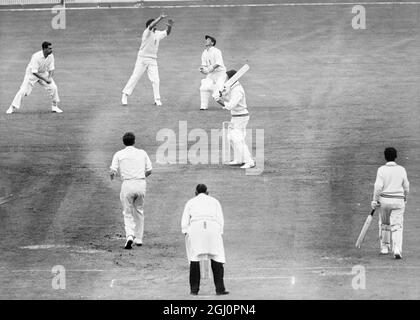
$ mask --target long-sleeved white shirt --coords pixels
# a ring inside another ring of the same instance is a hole
[[[381,196],[389,198],[403,198],[408,195],[409,191],[409,183],[406,172],[405,168],[399,165],[392,161],[393,162],[388,162],[384,165],[379,168],[378,167],[376,179],[374,186],[374,190],[373,201],[379,201],[379,197]]]
[[[216,199],[203,193],[201,193],[188,201],[185,206],[182,218],[181,225],[182,229],[182,233],[187,233],[190,226],[192,222],[196,221],[205,220],[211,220],[216,222],[220,227],[220,233],[223,234],[224,222],[222,208],[219,201]]]
[[[157,59],[157,54],[159,46],[160,40],[161,40],[167,36],[167,32],[166,30],[162,31],[157,30],[154,32],[148,28],[146,28],[143,33],[142,38],[141,45],[138,53],[138,57],[149,58],[153,58]]]
[[[215,47],[211,47],[209,48],[204,50],[201,57],[201,61],[202,66],[204,66],[208,67],[217,64],[220,66],[213,71],[214,72],[226,71],[226,68],[224,64],[221,51],[217,48]]]
[[[42,50],[33,54],[29,63],[26,69],[26,74],[33,77],[33,73],[39,73],[44,74],[55,69],[54,57],[53,54],[48,55],[47,58],[45,58]]]
[[[223,97],[224,101],[225,109],[230,110],[232,116],[237,115],[248,114],[247,106],[246,101],[245,92],[242,86],[239,82],[236,82],[231,88],[229,92]]]
[[[144,150],[136,148],[132,146],[127,146],[126,148],[119,151],[113,156],[112,163],[110,167],[111,170],[116,173],[119,173],[122,181],[126,180],[145,179],[145,172],[152,170],[152,165],[150,160],[147,154]]]

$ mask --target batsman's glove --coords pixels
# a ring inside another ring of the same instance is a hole
[[[376,208],[380,207],[380,203],[376,201],[372,201],[371,203],[371,207],[372,209],[376,209]]]

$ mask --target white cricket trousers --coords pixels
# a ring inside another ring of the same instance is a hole
[[[214,98],[219,96],[219,93],[223,88],[224,83],[227,76],[225,71],[217,71],[207,74],[206,78],[201,80],[200,93],[200,97],[201,103],[200,108],[208,108],[209,100],[212,95]]]
[[[132,74],[122,92],[127,95],[131,95],[135,87],[145,71],[147,71],[148,77],[152,84],[153,92],[155,101],[160,101],[160,91],[159,86],[160,82],[158,70],[157,60],[153,58],[138,57]]]
[[[233,147],[234,155],[234,161],[241,163],[252,163],[253,161],[251,154],[247,145],[245,141],[246,135],[246,127],[249,121],[249,114],[248,116],[232,117],[231,121],[232,125],[230,130],[228,132],[228,138],[231,143]]]
[[[22,102],[24,96],[29,96],[31,93],[36,82],[46,89],[50,95],[52,102],[52,106],[56,106],[59,101],[58,90],[56,85],[53,79],[51,79],[51,83],[48,84],[41,80],[34,77],[36,76],[25,75],[25,77],[18,92],[16,94],[13,100],[12,104],[15,108],[20,109]]]
[[[126,237],[131,236],[140,239],[141,242],[143,238],[144,226],[144,200],[146,192],[146,179],[139,179],[137,180],[123,180],[121,188],[120,199],[122,204],[125,229]]]
[[[403,229],[403,217],[405,209],[405,203],[403,199],[390,198],[380,197],[379,218],[379,234],[381,246],[391,246],[392,242],[392,248],[394,253],[402,253]]]

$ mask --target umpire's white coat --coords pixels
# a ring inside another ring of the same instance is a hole
[[[218,200],[201,192],[200,194],[189,200],[185,206],[181,222],[182,232],[187,234],[185,239],[187,255],[189,261],[200,261],[206,254],[211,259],[221,263],[225,263],[225,255],[223,241],[222,237],[224,225],[224,221],[222,209]]]

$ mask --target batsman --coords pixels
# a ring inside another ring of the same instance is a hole
[[[255,166],[255,163],[251,156],[251,154],[245,141],[246,133],[246,127],[250,118],[247,107],[245,93],[244,89],[240,83],[236,80],[230,87],[225,85],[225,89],[221,92],[219,97],[216,100],[219,104],[223,106],[223,109],[230,110],[232,127],[228,130],[228,139],[233,146],[234,154],[234,160],[229,162],[229,165],[242,165],[241,168],[247,169]],[[227,76],[226,84],[236,74],[236,70],[230,70],[226,72]]]
[[[380,167],[377,172],[372,203],[371,202],[372,209],[379,208],[379,233],[381,250],[381,254],[388,254],[391,247],[395,259],[402,259],[403,222],[403,217],[409,191],[409,182],[407,178],[407,174],[405,168],[394,162],[397,157],[397,150],[391,147],[385,149],[384,154],[386,160],[386,164]]]

